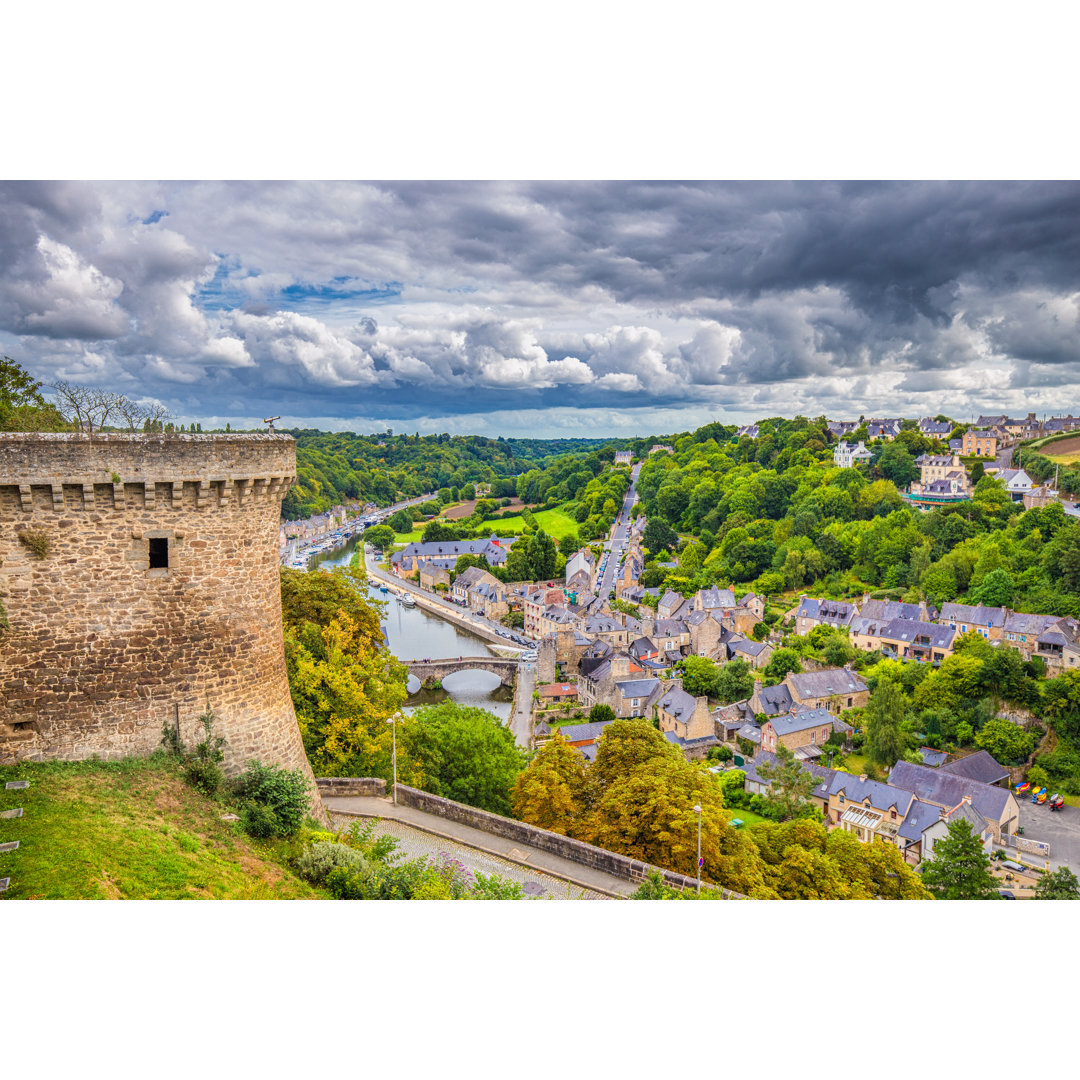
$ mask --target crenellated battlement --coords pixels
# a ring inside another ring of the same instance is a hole
[[[64,512],[139,509],[203,509],[281,500],[295,481],[295,442],[290,436],[265,434],[191,435],[0,433],[0,508],[16,507],[29,514],[36,509]]]

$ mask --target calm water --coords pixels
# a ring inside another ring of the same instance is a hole
[[[391,596],[379,592],[377,587],[368,587],[368,596],[382,607],[381,624],[385,627],[391,652],[403,661],[431,658],[496,655],[486,641],[416,607],[406,608]],[[481,707],[508,721],[512,710],[512,690],[501,685],[497,676],[486,672],[467,671],[455,673],[446,680],[443,691],[419,691],[419,682],[410,676],[409,689],[414,692],[406,708],[449,700],[466,705]],[[342,547],[316,556],[311,560],[310,567],[328,569],[349,564],[354,553],[363,549],[358,537]]]

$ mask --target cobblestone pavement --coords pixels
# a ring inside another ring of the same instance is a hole
[[[1067,806],[1060,811],[1050,811],[1047,805],[1033,805],[1028,798],[1019,797],[1020,809],[1019,824],[1024,827],[1026,838],[1050,843],[1050,869],[1066,864],[1074,873],[1080,873],[1080,808]],[[1035,865],[1042,865],[1042,861],[1033,856],[1023,856]]]
[[[526,899],[610,899],[604,895],[455,842],[444,838],[432,835],[397,821],[379,820],[375,827],[375,835],[391,835],[400,841],[399,850],[409,857],[434,856],[444,853],[459,861],[471,870],[488,875],[493,874],[522,883],[526,891]],[[334,818],[335,825],[350,825],[356,818]]]

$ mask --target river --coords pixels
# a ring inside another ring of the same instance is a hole
[[[390,651],[403,661],[456,656],[483,656],[496,655],[486,641],[418,607],[404,607],[395,599],[370,586],[367,591],[369,598],[381,604],[383,612],[380,622],[385,627]],[[498,675],[480,671],[463,671],[455,673],[444,680],[444,691],[419,691],[419,682],[410,675],[408,688],[413,691],[406,705],[407,711],[418,706],[448,700],[465,705],[481,707],[495,714],[508,724],[514,699],[512,690],[501,685]],[[308,567],[330,569],[349,564],[354,553],[362,548],[360,538],[354,538],[342,547],[313,556]]]

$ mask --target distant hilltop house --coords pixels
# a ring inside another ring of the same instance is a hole
[[[664,444],[654,444],[649,451],[649,455],[662,452],[673,454],[674,450],[672,446]]]
[[[848,436],[858,429],[860,425],[860,421],[829,421],[826,426],[827,430],[839,439]]]
[[[620,450],[615,452],[614,459],[615,466],[630,465],[633,459],[633,452],[629,450]]]
[[[1006,469],[994,474],[996,479],[1002,481],[1008,494],[1014,502],[1022,502],[1025,495],[1032,491],[1033,485],[1032,480],[1023,469]]]
[[[914,502],[929,505],[963,501],[970,498],[971,488],[966,471],[957,454],[940,455],[922,454],[914,462],[920,469],[920,479],[912,483],[907,498]]]
[[[918,423],[918,429],[923,435],[933,438],[941,438],[949,435],[954,425],[947,421],[940,422],[928,417],[924,417]]]
[[[839,442],[835,448],[833,454],[835,464],[841,468],[849,468],[859,463],[867,464],[871,461],[873,456],[871,451],[867,449],[861,439],[857,445],[848,443],[844,441]]]
[[[872,419],[866,422],[870,441],[892,441],[900,433],[902,420],[898,419]]]
[[[999,428],[973,428],[964,433],[961,440],[963,457],[975,456],[992,458],[996,456],[1001,439]]]

